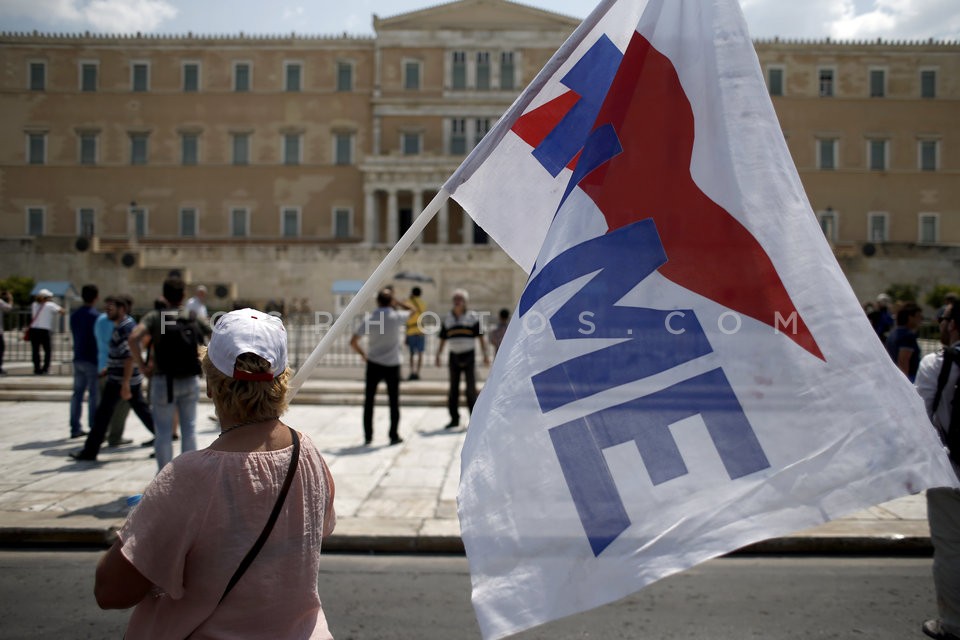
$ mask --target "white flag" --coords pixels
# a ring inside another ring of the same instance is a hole
[[[795,531],[928,487],[957,484],[951,467],[914,389],[885,353],[824,239],[792,163],[736,0],[623,0],[601,3],[445,187],[502,247],[532,273],[471,420],[463,452],[458,514],[473,579],[473,599],[484,638],[495,638],[621,598],[651,582],[748,544]]]

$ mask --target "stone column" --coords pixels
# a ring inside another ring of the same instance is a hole
[[[377,218],[375,192],[373,188],[367,188],[365,192],[364,225],[364,243],[370,246],[374,245],[377,240]]]
[[[386,241],[389,246],[394,246],[398,239],[399,216],[398,205],[398,194],[396,188],[391,188],[388,192],[387,215],[387,220]]]
[[[412,218],[411,223],[422,213],[423,207],[423,191],[421,187],[415,186],[412,193]],[[423,235],[422,233],[416,238],[415,238],[412,246],[418,246],[422,245]]]
[[[462,244],[465,246],[473,246],[473,219],[463,210],[462,227]]]
[[[449,206],[450,200],[448,197],[439,209],[437,216],[437,245],[449,245]]]

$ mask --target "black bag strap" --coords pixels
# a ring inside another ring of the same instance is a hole
[[[941,369],[938,376],[937,386],[932,405],[931,413],[936,411],[942,397],[942,393],[949,377],[951,367],[956,357],[955,349],[952,347],[945,347],[943,354],[943,360]]]
[[[238,582],[257,556],[268,538],[278,518],[292,483],[298,467],[300,448],[300,440],[296,431],[288,426],[293,442],[293,451],[285,480],[266,525],[260,535],[241,562],[231,578],[217,604],[219,606]],[[188,638],[214,614],[212,612],[186,636]]]
[[[218,603],[221,603],[237,583],[263,547],[273,528],[279,516],[288,493],[298,466],[300,447],[299,436],[295,430],[289,427],[293,443],[293,452],[285,480],[264,530],[243,559],[227,586]]]

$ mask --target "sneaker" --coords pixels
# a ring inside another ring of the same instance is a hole
[[[408,380],[412,381],[419,380],[420,376],[416,373],[410,373]]]
[[[155,440],[156,439],[152,439],[141,443],[142,448],[143,447],[150,447],[154,446]]]
[[[460,426],[459,422],[452,422],[447,425],[443,428],[446,430],[458,428]]]
[[[398,436],[398,437],[390,439],[390,446],[396,445],[401,443],[405,441],[402,438]]]
[[[88,432],[84,431],[80,430],[82,431],[71,433],[70,438],[77,438],[84,437],[88,435]]]
[[[932,619],[924,622],[922,626],[923,633],[936,640],[960,640],[960,636],[952,633],[943,628],[942,622],[938,619]]]
[[[97,460],[96,456],[90,456],[81,451],[77,452],[69,452],[69,457],[78,462],[83,461],[87,461],[96,462]]]
[[[364,440],[364,446],[370,446],[373,440],[368,438]]]
[[[124,445],[132,444],[134,440],[130,439],[123,438],[118,441],[114,443],[108,443],[107,447],[116,447]]]

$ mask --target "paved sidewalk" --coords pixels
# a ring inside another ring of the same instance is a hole
[[[311,403],[295,401],[284,420],[310,436],[322,450],[336,481],[337,530],[325,544],[326,550],[463,553],[455,507],[464,430],[445,431],[446,409],[423,392],[420,404],[403,402],[401,424],[402,445],[387,447],[387,408],[379,404],[376,411],[374,445],[362,447],[361,409],[354,393],[344,393],[344,382],[316,380],[310,382],[313,398],[340,399],[328,404]],[[82,441],[67,439],[69,404],[64,398],[26,401],[0,400],[0,544],[62,543],[108,544],[122,522],[128,496],[142,492],[155,473],[155,463],[140,443],[151,436],[133,415],[128,419],[126,436],[135,439],[134,445],[103,449],[99,464],[77,463],[67,458],[67,452],[80,448]],[[920,494],[889,502],[807,531],[753,545],[744,551],[771,553],[809,552],[929,553],[930,546],[924,497]],[[211,403],[202,402],[198,414],[199,446],[207,446],[218,434]],[[9,377],[0,381],[0,392],[18,386],[17,378]],[[54,376],[42,381],[52,388],[62,387],[65,380]],[[404,384],[404,398],[414,399],[416,383]]]

